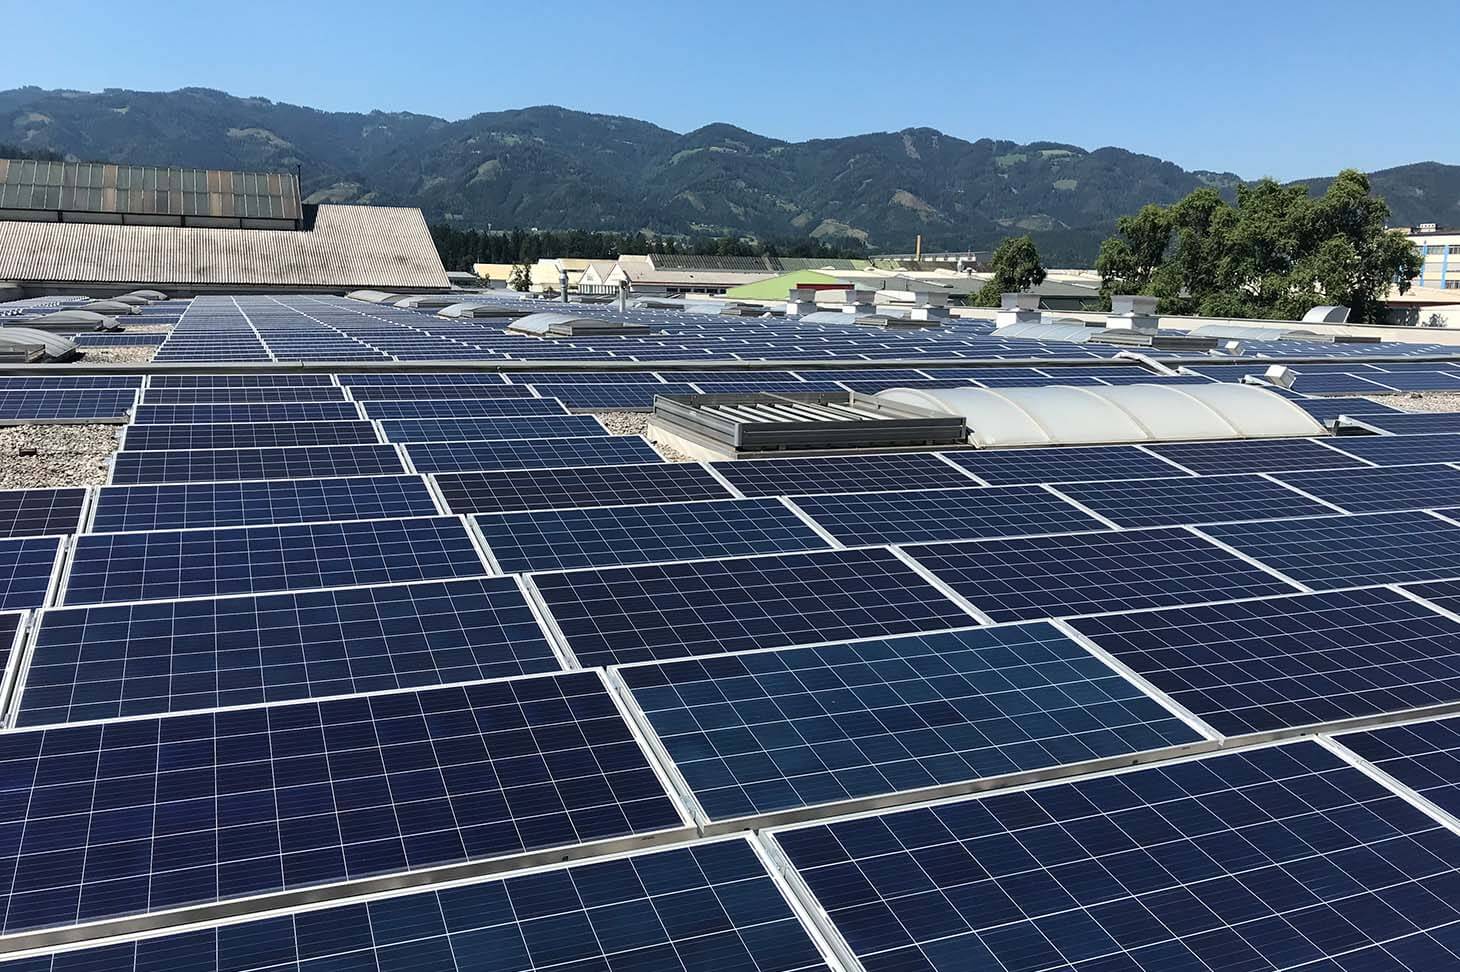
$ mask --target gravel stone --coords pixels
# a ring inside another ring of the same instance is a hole
[[[1434,391],[1372,396],[1339,395],[1326,397],[1363,399],[1409,412],[1431,413],[1460,411],[1460,392]]]
[[[89,363],[106,363],[139,364],[151,362],[157,350],[157,346],[113,346],[83,349],[84,353],[83,360]]]
[[[105,483],[109,458],[116,448],[120,425],[25,425],[0,428],[0,489],[11,489],[67,486],[100,485]]]
[[[647,412],[613,411],[592,413],[605,427],[610,434],[619,435],[641,435],[648,439],[648,423],[653,413]],[[662,443],[650,440],[652,445],[667,461],[674,462],[692,461],[690,457],[671,448]]]

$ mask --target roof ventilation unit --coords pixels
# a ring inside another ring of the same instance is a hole
[[[1143,347],[1161,350],[1177,350],[1210,351],[1219,345],[1216,337],[1196,336],[1183,333],[1142,331],[1136,330],[1103,328],[1094,330],[1087,343],[1128,347]]]
[[[383,291],[366,289],[352,291],[346,294],[347,298],[373,303],[382,303],[396,295]]]
[[[449,295],[431,294],[406,295],[395,301],[394,306],[405,308],[442,308],[451,306],[457,302],[455,298]]]
[[[532,315],[532,311],[521,308],[511,308],[501,304],[478,302],[461,302],[449,305],[437,311],[436,316],[453,319],[517,318]]]
[[[550,338],[594,336],[605,335],[625,335],[642,336],[652,333],[648,325],[628,323],[617,319],[584,317],[561,313],[542,312],[527,315],[512,322],[507,328],[508,332]]]
[[[145,289],[131,291],[127,296],[134,296],[141,297],[153,302],[167,300],[167,295],[157,290]]]
[[[891,328],[914,328],[937,327],[942,325],[943,321],[936,318],[921,318],[884,314],[874,314],[854,317],[853,324],[870,327]]]
[[[107,315],[127,315],[140,313],[139,307],[127,303],[111,300],[92,300],[81,306],[86,310]]]
[[[762,392],[758,393],[656,396],[649,427],[651,434],[689,455],[718,458],[773,451],[808,451],[962,444],[968,436],[964,418],[896,401],[850,392],[834,392],[783,394]]]

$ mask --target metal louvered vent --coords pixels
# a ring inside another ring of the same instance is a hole
[[[967,439],[965,419],[851,392],[791,393],[759,393],[656,396],[651,428],[705,450],[727,455],[778,450],[813,450],[961,444]]]

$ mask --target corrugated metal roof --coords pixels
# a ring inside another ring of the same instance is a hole
[[[166,290],[169,286],[241,286],[405,289],[446,288],[450,285],[422,214],[418,209],[359,206],[321,206],[311,231],[166,227],[78,223],[0,221],[0,279],[28,283],[57,282],[151,284]]]

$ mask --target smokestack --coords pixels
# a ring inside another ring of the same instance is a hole
[[[921,264],[922,240],[921,233],[916,236],[915,255],[915,263]]]

